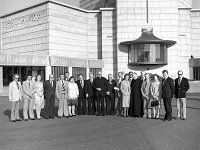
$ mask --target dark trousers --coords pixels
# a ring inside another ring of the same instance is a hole
[[[54,111],[55,101],[55,97],[51,96],[50,99],[46,99],[45,111],[45,115],[44,115],[47,120],[49,117],[53,118],[54,116]]]
[[[166,120],[171,119],[172,119],[172,109],[171,102],[171,98],[163,98],[164,106],[166,112],[165,115],[164,119],[168,119]]]
[[[97,114],[100,115],[100,114],[104,115],[104,101],[105,97],[101,95],[100,95],[96,97],[97,105]]]
[[[79,97],[78,100],[78,115],[85,115],[86,113],[86,99],[83,97]]]
[[[113,115],[115,110],[115,100],[113,95],[106,95],[106,114],[109,115]]]
[[[94,115],[95,113],[95,102],[93,97],[89,97],[87,98],[88,104],[88,114],[90,115]]]

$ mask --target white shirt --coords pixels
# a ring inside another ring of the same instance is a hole
[[[74,99],[78,98],[79,94],[79,92],[78,87],[76,83],[73,83],[69,82],[68,87],[68,95],[69,99]]]

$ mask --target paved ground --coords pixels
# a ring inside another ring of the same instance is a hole
[[[188,99],[187,104],[188,116],[187,114],[188,120],[185,121],[181,120],[174,120],[170,122],[159,120],[150,120],[141,118],[137,119],[128,117],[128,118],[113,116],[98,117],[94,116],[81,116],[65,119],[64,118],[60,119],[56,118],[52,120],[40,120],[24,122],[19,122],[13,123],[9,122],[8,116],[10,113],[10,106],[7,97],[0,97],[0,150],[196,150],[200,149],[200,100],[196,99]],[[175,118],[175,102],[173,102],[173,115]],[[161,115],[163,115],[163,105],[162,107],[162,111]]]

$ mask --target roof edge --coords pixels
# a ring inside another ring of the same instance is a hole
[[[96,13],[101,11],[99,10],[87,10],[83,9],[73,6],[63,3],[59,2],[55,0],[41,0],[40,2],[34,3],[31,4],[20,9],[15,10],[10,12],[8,12],[2,15],[0,15],[0,18],[2,18],[13,15],[14,14],[25,11],[31,8],[37,7],[41,5],[49,3],[53,3],[59,5],[70,8],[81,11],[87,13]]]

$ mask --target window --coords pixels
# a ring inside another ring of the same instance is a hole
[[[153,64],[151,63],[158,64],[167,63],[167,54],[166,45],[160,44],[136,44],[138,45],[133,45],[129,46],[129,63],[143,63],[149,64],[147,63]]]

